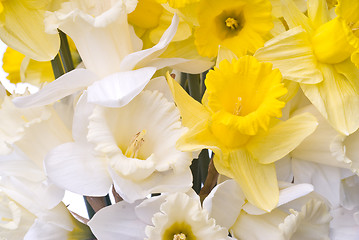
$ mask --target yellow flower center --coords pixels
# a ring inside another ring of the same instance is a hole
[[[242,9],[240,7],[239,9],[229,10],[225,10],[220,14],[216,17],[216,27],[219,39],[223,39],[230,38],[236,36],[242,29],[244,27],[245,21]]]
[[[186,235],[182,233],[178,233],[180,234],[175,234],[173,238],[173,240],[186,240]]]
[[[162,240],[195,240],[197,239],[195,235],[193,234],[191,226],[185,222],[175,222],[175,223],[165,230],[162,237]]]
[[[145,140],[144,139],[145,133],[146,135],[146,130],[142,130],[142,131],[137,133],[133,138],[130,143],[127,149],[126,148],[125,156],[131,158],[137,158],[139,153],[139,151]]]
[[[232,29],[233,30],[237,29],[238,25],[238,23],[236,19],[229,17],[225,22],[227,27]]]

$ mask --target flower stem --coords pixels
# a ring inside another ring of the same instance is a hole
[[[59,56],[59,54],[57,54],[55,58],[52,61],[51,59],[51,63],[53,71],[55,78],[56,79],[64,74],[64,70],[62,65],[61,60]]]
[[[59,52],[61,57],[62,62],[66,73],[74,69],[74,65],[72,59],[70,50],[67,37],[65,33],[60,30],[59,29],[59,34],[61,43]]]

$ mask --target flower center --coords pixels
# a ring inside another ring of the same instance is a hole
[[[233,30],[237,29],[238,25],[239,25],[237,20],[233,18],[229,17],[225,22],[227,27]]]
[[[178,233],[180,234],[176,234],[173,236],[173,240],[186,240],[186,235],[182,233]]]
[[[235,105],[234,109],[233,114],[239,116],[242,108],[242,98],[240,97],[238,97],[236,103],[235,101]]]
[[[225,10],[215,18],[216,28],[218,35],[217,35],[220,39],[224,39],[233,37],[237,35],[242,29],[243,28],[245,23],[245,19],[241,8],[237,9],[235,9]]]
[[[145,129],[135,134],[135,135],[131,141],[127,149],[126,148],[125,156],[131,158],[137,158],[139,151],[145,140],[144,139],[145,133],[146,135],[146,131]]]

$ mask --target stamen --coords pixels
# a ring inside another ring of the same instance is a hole
[[[180,234],[176,234],[173,236],[173,240],[186,240],[186,235],[182,233],[178,233]]]
[[[21,117],[22,121],[23,119],[25,122],[29,122],[29,121],[23,114]]]
[[[233,30],[237,29],[239,24],[238,25],[238,21],[236,19],[232,18],[229,17],[225,22],[227,27],[232,29]]]
[[[145,129],[140,132],[137,133],[131,141],[128,148],[127,149],[125,153],[125,156],[131,158],[137,158],[138,154],[139,151],[141,147],[144,142],[144,137],[146,133],[146,131]]]
[[[242,108],[242,98],[240,97],[238,97],[236,102],[235,105],[234,109],[233,114],[239,116],[240,114],[240,112]]]

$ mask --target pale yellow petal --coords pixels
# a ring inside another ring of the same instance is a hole
[[[192,128],[200,122],[205,121],[203,120],[209,119],[210,115],[209,111],[206,110],[204,106],[195,100],[189,95],[185,91],[171,76],[170,76],[168,72],[166,77],[173,96],[175,102],[180,112],[182,118],[182,122],[183,126],[187,127]]]
[[[357,79],[346,78],[346,77],[335,70],[333,66],[324,64],[320,64],[319,66],[323,74],[325,80],[318,84],[313,85],[305,84],[301,84],[302,90],[309,99],[336,130],[346,135],[350,134],[357,130],[359,126],[359,96],[356,88],[357,82],[356,84]],[[349,59],[341,64],[353,64]]]
[[[264,165],[257,162],[247,150],[243,149],[240,149],[224,153],[222,160],[215,154],[214,161],[215,166],[219,173],[226,175],[230,172],[230,177],[234,178],[240,186],[249,202],[261,209],[266,211],[270,211],[277,205],[279,197],[279,189],[278,187],[276,173],[274,164],[270,164]],[[228,163],[229,167],[225,167]]]
[[[201,150],[205,148],[210,149],[215,152],[215,154],[221,156],[221,152],[219,148],[221,145],[219,141],[218,142],[216,138],[209,130],[207,121],[203,121],[198,124],[192,128],[188,129],[188,131],[184,134],[181,137],[177,142],[176,147],[180,150],[189,152]]]
[[[254,56],[260,61],[272,63],[274,68],[279,68],[284,78],[290,80],[302,83],[312,84],[320,82],[323,80],[322,73],[317,68],[317,61],[315,56],[314,56],[308,34],[304,31],[302,27],[297,27],[279,35],[266,43],[263,48],[258,49]]]
[[[145,29],[157,27],[160,22],[160,18],[163,11],[163,9],[161,5],[154,0],[139,0],[136,7],[135,11],[134,11],[128,15],[128,22],[131,24],[141,28],[145,28]],[[168,26],[170,25],[169,23]]]
[[[252,138],[247,145],[247,149],[251,152],[254,158],[263,164],[267,164],[272,163],[282,158],[297,147],[306,137],[313,133],[316,128],[318,124],[315,117],[309,113],[305,113],[291,118],[287,121],[281,122],[271,128],[266,132],[257,135]]]
[[[60,45],[58,35],[52,35],[45,33],[44,22],[44,14],[46,9],[42,8],[33,8],[26,4],[27,1],[16,1],[3,1],[4,10],[1,14],[4,20],[3,25],[0,29],[0,38],[9,46],[31,58],[40,61],[47,61],[53,59],[57,53]],[[42,7],[43,4],[34,4],[34,7]],[[36,3],[36,0],[31,2]]]
[[[318,28],[321,25],[325,23],[330,20],[329,13],[327,5],[326,0],[308,0],[308,14],[309,18],[311,21],[314,28]]]
[[[24,82],[39,86],[44,83],[47,82],[47,83],[52,81],[55,80],[52,68],[51,62],[48,61],[44,62],[40,62],[30,59],[29,58],[25,67],[24,65],[24,73],[21,75],[25,78],[21,80]]]
[[[309,20],[298,8],[294,3],[292,0],[281,0],[282,6],[282,10],[283,16],[287,23],[290,29],[298,26],[302,26],[310,35],[313,30],[313,29]]]

